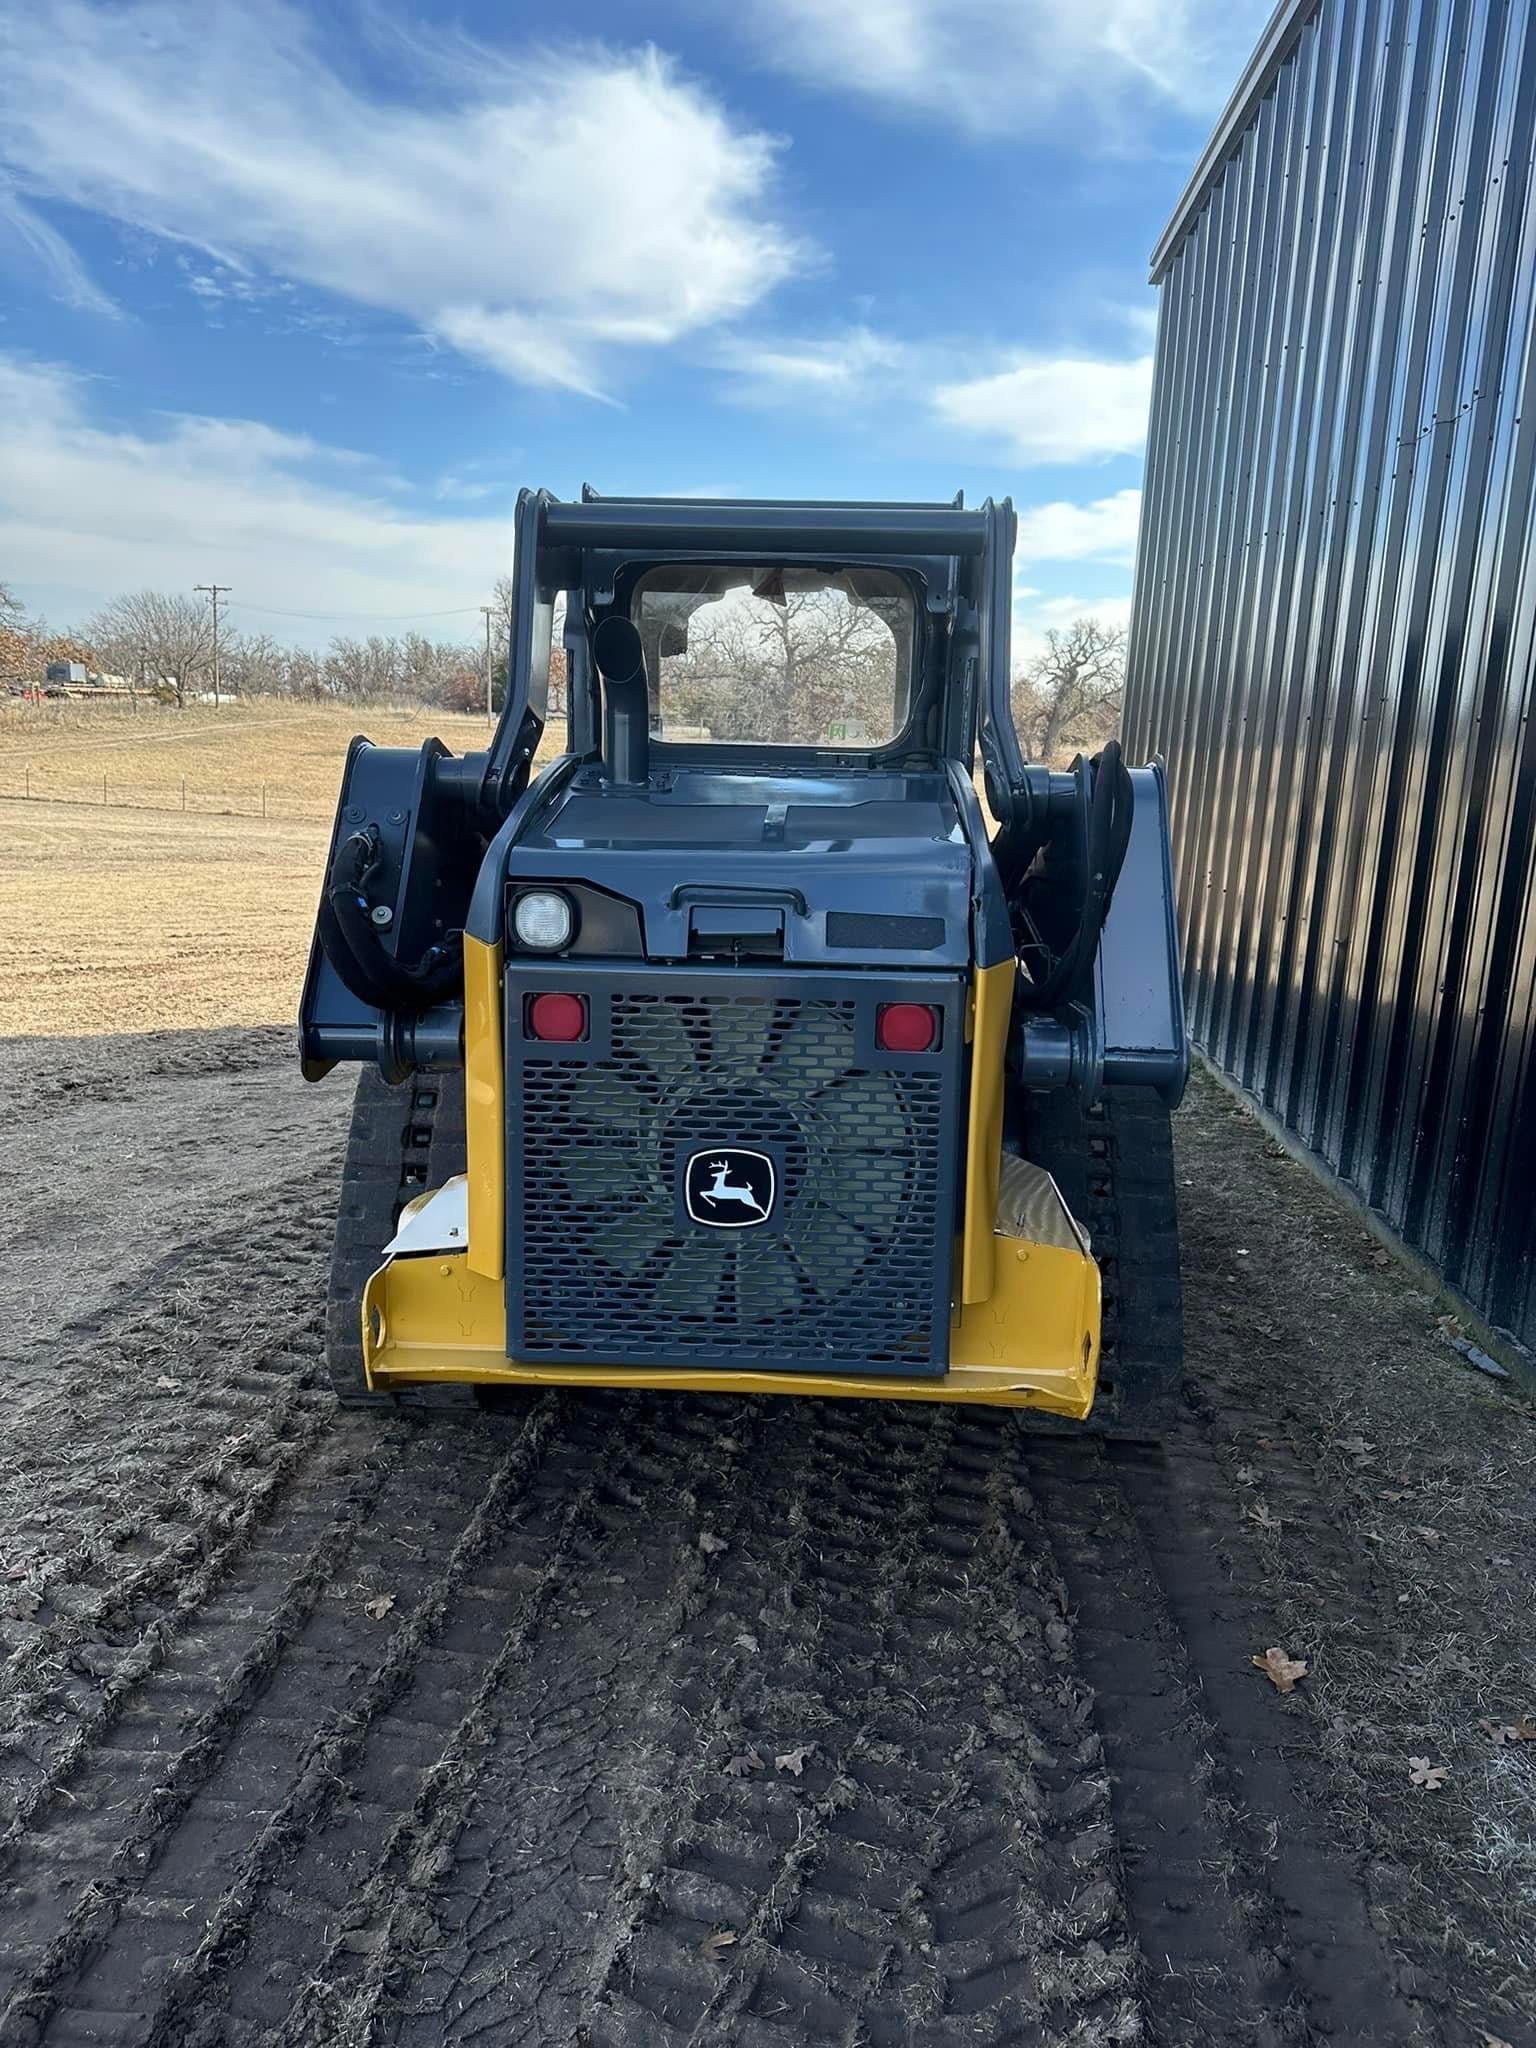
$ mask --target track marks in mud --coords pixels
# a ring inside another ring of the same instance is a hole
[[[1088,1441],[1039,1449],[1031,1458],[1032,1477],[1072,1601],[1076,1648],[1114,1775],[1113,1809],[1128,1913],[1145,1961],[1148,2012],[1159,2039],[1274,2044],[1323,2040],[1374,2048],[1426,2039],[1423,2022],[1399,1994],[1392,1959],[1370,1923],[1356,1875],[1322,1824],[1292,1766],[1305,1750],[1305,1730],[1249,1671],[1258,1616],[1252,1592],[1235,1581],[1221,1563],[1217,1534],[1231,1530],[1231,1497],[1220,1488],[1204,1446],[1185,1432],[1166,1456]]]
[[[1013,1673],[1054,1659],[1046,1630],[1061,1627],[1059,1604],[1016,1572],[1017,1473],[1004,1456],[1013,1438],[955,1415],[816,1409],[775,1461],[778,1483],[717,1589],[716,1631],[755,1647],[711,1677],[710,1712],[685,1720],[673,1837],[643,1918],[620,1950],[582,2036],[603,2048],[694,2042],[981,2040],[1098,2014],[1119,2026],[1133,1965],[1116,1930],[1115,1890],[1107,1875],[1107,1790],[1071,1684],[1035,1681],[1025,1712],[1018,1712]]]
[[[255,1528],[143,1669],[124,1673],[5,1837],[1,2045],[89,2039],[148,2048],[352,2048],[520,2040],[641,2048],[857,2044],[1406,2041],[1414,2039],[1347,1877],[1312,1834],[1278,1875],[1264,1820],[1288,1794],[1273,1707],[1230,1655],[1251,1624],[1185,1536],[1163,1471],[954,1410],[548,1396],[522,1424],[346,1423],[309,1455],[305,1488]]]
[[[317,1227],[329,1176],[318,1176],[260,1230],[220,1232],[198,1255],[174,1254],[118,1292],[112,1311],[66,1328],[32,1382],[33,1407],[8,1415],[7,1484],[0,1531],[9,1568],[5,1602],[9,1648],[0,1663],[0,1812],[14,1826],[104,1731],[130,1690],[160,1665],[176,1635],[193,1623],[262,1526],[310,1482],[310,1461],[334,1427],[334,1406],[321,1381]],[[232,1311],[253,1270],[266,1277],[238,1321]],[[229,1354],[211,1341],[227,1315]]]

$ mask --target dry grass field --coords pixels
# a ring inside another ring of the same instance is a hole
[[[434,733],[457,754],[485,744],[486,720],[420,709],[364,711],[348,706],[289,704],[271,700],[185,708],[115,699],[94,703],[73,700],[39,705],[0,699],[0,797],[31,796],[102,805],[115,806],[181,809],[184,789],[187,814],[261,814],[265,794],[267,816],[330,822],[347,741],[358,729],[380,744],[415,747]]]
[[[266,703],[214,709],[69,703],[0,705],[0,1034],[84,1034],[291,1021],[295,1013],[347,739],[360,727],[378,743],[413,747],[434,733],[457,753],[485,744],[487,726],[481,719],[421,711],[358,713],[350,708]]]

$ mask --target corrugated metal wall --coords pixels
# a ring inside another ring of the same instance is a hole
[[[1231,112],[1225,163],[1192,189],[1159,249],[1160,329],[1132,633],[1127,729],[1136,750],[1170,757],[1191,1025],[1196,1042],[1300,1136],[1494,1322],[1536,1342],[1536,721],[1531,718],[1536,648],[1533,476],[1536,466],[1536,181],[1536,7],[1519,0],[1322,0],[1279,10],[1266,66]]]

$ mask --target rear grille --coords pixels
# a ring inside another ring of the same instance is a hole
[[[940,1372],[946,1364],[960,1022],[958,981],[656,969],[509,975],[509,1343],[524,1360],[918,1374]],[[775,1197],[768,1221],[738,1228],[707,1228],[688,1214],[687,1163],[736,1151],[771,1161]],[[872,1031],[878,1002],[929,1000],[946,1012],[939,1053],[902,1058],[877,1052]],[[526,1000],[541,985],[584,995],[591,1027],[584,1045],[538,1045],[522,1035]]]

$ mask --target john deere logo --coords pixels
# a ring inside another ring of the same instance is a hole
[[[684,1188],[685,1204],[690,1220],[708,1227],[735,1229],[765,1223],[771,1215],[777,1191],[773,1160],[760,1152],[738,1148],[713,1148],[692,1154],[686,1163]]]

